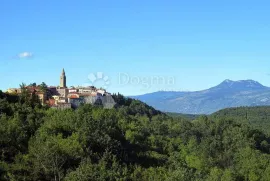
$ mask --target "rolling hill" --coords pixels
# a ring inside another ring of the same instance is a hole
[[[209,116],[211,120],[224,119],[228,119],[238,121],[244,123],[248,123],[254,127],[252,128],[255,128],[261,130],[269,135],[270,135],[270,106],[258,106],[254,107],[242,107],[232,108],[228,108],[218,111],[214,113]]]

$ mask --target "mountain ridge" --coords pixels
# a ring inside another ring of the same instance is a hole
[[[265,86],[258,82],[250,79],[246,80],[242,80],[234,81],[227,79],[222,82],[216,86],[212,87],[208,89],[197,91],[159,91],[136,96],[129,96],[142,101],[162,111],[169,112],[174,112],[188,114],[210,114],[219,110],[226,108],[244,106],[251,106],[270,105],[270,87]]]

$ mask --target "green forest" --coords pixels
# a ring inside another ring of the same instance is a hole
[[[45,106],[41,106],[36,97],[23,93],[19,96],[13,96],[0,92],[0,181],[102,181],[106,180],[137,181],[251,181],[270,181],[270,153],[269,120],[270,107],[228,109],[209,116],[190,117],[178,116],[169,116],[137,100],[127,98],[119,94],[112,95],[117,104],[114,109],[106,109],[99,105],[82,105],[77,109],[56,110]]]
[[[232,119],[236,121],[243,122],[245,122],[251,125],[255,128],[261,130],[267,134],[270,135],[270,106],[259,106],[255,107],[246,107],[230,108],[224,109],[219,111],[215,113],[210,116],[213,119],[224,118],[228,119]]]

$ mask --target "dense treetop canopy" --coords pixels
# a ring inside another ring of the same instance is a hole
[[[41,106],[35,97],[29,97],[25,93],[19,97],[7,95],[0,92],[0,180],[34,180],[64,180],[68,181],[109,180],[165,180],[169,181],[184,180],[231,181],[235,180],[266,181],[270,179],[270,139],[264,131],[260,131],[241,116],[237,116],[237,120],[234,119],[234,115],[226,117],[229,113],[212,116],[200,116],[191,121],[183,117],[170,117],[139,101],[127,98],[119,94],[112,95],[117,103],[114,109],[105,109],[100,106],[82,105],[77,109],[56,110]],[[255,110],[253,117],[258,121],[263,117],[258,117]],[[269,114],[269,110],[265,108],[265,114]]]

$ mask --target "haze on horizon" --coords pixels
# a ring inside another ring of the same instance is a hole
[[[266,86],[270,86],[270,56],[269,52],[270,42],[270,14],[269,10],[270,2],[265,0],[259,1],[228,0],[223,2],[211,0],[201,1],[197,0],[191,1],[137,1],[67,1],[63,2],[50,0],[45,1],[24,0],[20,1],[11,0],[2,2],[0,12],[2,18],[0,33],[0,59],[1,63],[0,74],[3,78],[0,85],[0,89],[5,90],[10,87],[18,87],[19,83],[45,82],[49,85],[58,85],[62,67],[66,70],[68,86],[73,85],[82,85],[89,82],[89,76],[93,73],[102,72],[110,78],[109,92],[120,92],[126,95],[137,95],[162,90],[203,90],[214,86],[226,79],[237,80],[243,80],[250,79],[255,80]],[[157,77],[165,81],[157,83],[150,82]],[[147,85],[143,84],[143,80],[147,82]],[[122,83],[127,79],[131,81]]]

